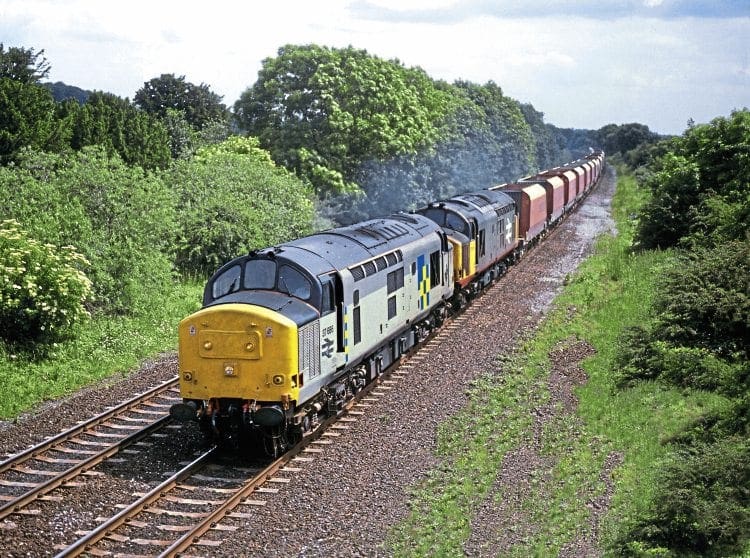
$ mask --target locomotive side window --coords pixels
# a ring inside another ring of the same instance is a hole
[[[397,313],[397,305],[396,296],[394,295],[388,299],[388,318],[389,320],[395,317]]]
[[[403,288],[404,284],[404,271],[403,267],[388,273],[387,278],[387,294],[390,294],[400,288]]]
[[[441,272],[440,251],[435,251],[430,254],[430,282],[431,288],[435,287],[442,284]]]
[[[214,300],[238,290],[240,286],[241,267],[237,265],[227,270],[218,277],[215,280],[212,287],[212,295]]]
[[[273,260],[261,259],[247,261],[245,265],[244,289],[274,289],[276,278],[276,264]]]
[[[353,310],[353,344],[358,344],[361,340],[361,328],[360,307],[355,307]]]
[[[321,316],[326,315],[334,311],[335,307],[334,300],[334,286],[332,280],[329,278],[321,278],[322,291],[321,308],[320,307]]]
[[[305,300],[310,298],[312,289],[310,281],[301,273],[292,267],[285,265],[279,267],[278,282],[278,291],[287,293],[292,296]]]

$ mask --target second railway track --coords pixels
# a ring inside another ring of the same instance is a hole
[[[166,425],[170,421],[169,406],[179,398],[175,378],[162,383],[106,411],[84,421],[75,426],[22,451],[8,457],[0,465],[0,520],[14,513],[36,513],[26,507],[41,498],[51,499],[48,494],[90,470],[107,459]]]

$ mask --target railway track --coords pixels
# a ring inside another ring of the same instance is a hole
[[[418,351],[414,351],[352,398],[338,414],[325,420],[298,444],[268,465],[254,469],[233,464],[223,465],[214,462],[219,450],[215,447],[208,449],[160,484],[139,497],[135,502],[121,506],[121,511],[109,518],[99,517],[100,524],[90,531],[78,532],[79,539],[67,547],[58,546],[56,558],[66,558],[83,555],[92,556],[178,556],[192,549],[200,556],[223,544],[221,533],[236,530],[238,526],[227,525],[226,520],[253,520],[252,509],[267,504],[263,496],[278,493],[278,487],[292,481],[290,476],[301,471],[300,466],[311,461],[364,414],[366,409],[394,387],[400,378],[409,373],[411,359],[419,359]],[[436,336],[430,336],[422,346]]]
[[[7,458],[0,465],[0,520],[17,513],[36,513],[27,506],[40,499],[58,500],[63,497],[47,496],[50,492],[68,483],[124,449],[165,426],[170,421],[169,406],[179,399],[176,377],[146,391],[117,406],[78,424],[74,427]]]

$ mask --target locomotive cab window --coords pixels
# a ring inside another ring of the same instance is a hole
[[[470,238],[473,238],[472,229],[470,226],[461,216],[451,213],[447,213],[446,218],[445,227],[455,231],[461,233]]]
[[[212,295],[214,300],[238,290],[240,286],[241,267],[238,264],[230,268],[220,275],[215,279],[212,288]]]
[[[312,286],[310,280],[304,275],[296,269],[288,265],[280,265],[277,286],[279,292],[283,292],[300,299],[304,300],[308,300],[312,293]]]
[[[249,290],[260,289],[273,289],[276,281],[276,261],[267,259],[257,259],[255,260],[248,260],[245,265],[244,284],[244,288]]]

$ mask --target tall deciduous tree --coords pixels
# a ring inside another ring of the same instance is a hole
[[[37,84],[49,74],[51,66],[44,56],[44,50],[36,52],[33,48],[27,49],[20,47],[10,47],[6,50],[2,42],[0,44],[0,78],[7,78],[25,84]]]
[[[229,115],[227,108],[222,102],[222,97],[215,93],[205,84],[196,85],[185,80],[185,76],[178,77],[173,74],[163,74],[146,82],[143,87],[137,91],[134,97],[134,104],[148,113],[152,115],[163,119],[167,117],[170,110],[177,110],[183,113],[186,121],[196,129],[200,130],[212,122],[227,122]]]
[[[543,121],[544,114],[534,108],[532,104],[527,104],[520,104],[520,108],[531,130],[536,146],[536,160],[538,169],[549,169],[564,162],[562,150],[557,140],[556,129]]]
[[[483,111],[489,130],[491,139],[485,149],[489,155],[488,162],[497,169],[502,169],[502,175],[512,180],[517,179],[537,167],[536,147],[533,135],[518,102],[504,95],[501,88],[493,82],[489,82],[484,85],[478,85],[467,82],[457,82],[457,86]]]
[[[648,126],[639,123],[620,124],[608,124],[601,128],[596,133],[596,137],[599,145],[606,153],[611,154],[619,153],[623,154],[638,147],[643,144],[654,143],[659,140],[659,136],[648,128]]]
[[[313,45],[303,46],[288,45],[279,49],[278,57],[266,59],[254,86],[243,93],[235,105],[235,112],[242,127],[259,138],[277,162],[295,170],[310,181],[322,197],[359,189],[353,177],[363,163],[374,159],[383,160],[430,148],[438,138],[439,129],[437,125],[447,109],[447,98],[420,69],[407,69],[399,61],[387,61],[353,48],[335,49]]]

